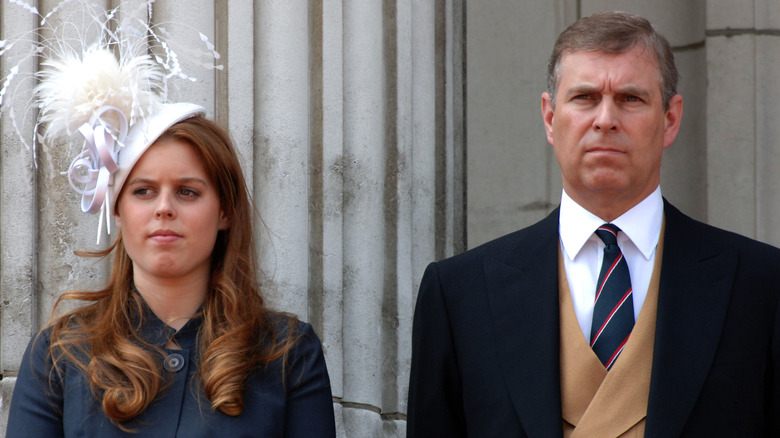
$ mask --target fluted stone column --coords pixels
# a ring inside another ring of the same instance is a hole
[[[359,1],[261,3],[257,13],[262,20],[255,32],[256,73],[255,196],[266,224],[271,248],[261,248],[267,278],[265,286],[272,302],[281,308],[291,309],[313,324],[322,337],[332,381],[339,431],[342,436],[404,436],[412,313],[419,280],[426,263],[463,248],[462,200],[462,96],[459,46],[452,43],[462,31],[461,3]],[[299,19],[308,13],[308,23]]]
[[[343,338],[344,384],[341,401],[349,403],[344,410],[344,421],[354,436],[376,436],[381,427],[381,420],[384,368],[383,344],[392,341],[384,329],[383,314],[386,269],[389,261],[385,258],[387,222],[384,211],[385,188],[391,173],[384,170],[393,163],[388,162],[387,126],[393,124],[386,118],[385,89],[388,81],[384,56],[383,35],[387,23],[383,21],[382,0],[345,0],[343,28],[344,52],[344,140],[343,171],[344,183],[343,234],[344,264]]]
[[[266,226],[258,229],[259,249],[266,278],[265,292],[271,302],[308,320],[307,300],[309,263],[309,200],[310,150],[309,121],[310,117],[309,58],[308,1],[273,2],[257,2],[254,48],[255,66],[254,132],[253,187],[256,205]]]
[[[33,331],[35,300],[35,283],[37,278],[36,253],[34,243],[37,231],[36,220],[37,211],[36,198],[33,188],[37,186],[32,129],[32,120],[23,118],[24,102],[18,101],[11,108],[6,102],[3,116],[0,120],[0,373],[3,377],[0,381],[0,433],[4,433],[7,420],[8,405],[20,359]],[[5,3],[0,3],[0,41],[13,34],[21,34],[34,28],[36,21],[31,15],[18,8],[11,8]],[[8,56],[0,57],[0,77],[5,78],[16,65],[21,72],[32,71],[35,67],[31,59],[20,64],[20,55],[13,56],[10,52]],[[31,94],[33,84],[24,84],[17,91],[23,95]],[[33,48],[28,45],[20,49],[20,53],[28,53]],[[24,133],[24,143],[17,137],[17,131]],[[14,121],[10,117],[11,111],[18,116]],[[0,79],[0,88],[4,87]]]

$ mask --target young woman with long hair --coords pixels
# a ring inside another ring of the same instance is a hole
[[[99,291],[65,292],[56,304],[77,301],[88,303],[57,317],[31,341],[22,363],[12,399],[7,430],[7,437],[132,436],[155,437],[247,436],[280,437],[333,437],[335,432],[331,390],[320,342],[309,324],[265,307],[259,285],[252,225],[253,212],[239,161],[226,131],[203,116],[203,108],[189,104],[164,104],[144,121],[130,127],[107,198],[120,232],[110,249],[85,255],[106,256],[113,252],[113,267],[107,287]]]

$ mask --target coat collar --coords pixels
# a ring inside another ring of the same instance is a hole
[[[163,322],[151,309],[137,290],[133,284],[132,292],[137,299],[140,305],[139,312],[134,312],[131,315],[131,322],[140,340],[148,344],[159,347],[163,347],[168,341],[173,340],[181,347],[187,349],[195,348],[197,335],[199,329],[202,324],[202,307],[193,315],[181,329],[177,330]]]

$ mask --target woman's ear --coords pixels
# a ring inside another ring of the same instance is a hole
[[[225,230],[229,229],[232,224],[231,218],[226,215],[223,210],[220,210],[219,230]]]

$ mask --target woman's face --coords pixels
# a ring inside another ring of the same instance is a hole
[[[141,157],[129,175],[118,200],[116,220],[122,232],[124,246],[133,263],[134,275],[137,281],[139,275],[152,279],[161,279],[191,281],[208,277],[210,272],[210,262],[218,231],[229,228],[229,221],[221,210],[219,196],[207,173],[201,158],[194,146],[180,139],[169,138],[156,141]]]

